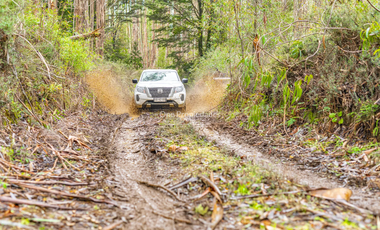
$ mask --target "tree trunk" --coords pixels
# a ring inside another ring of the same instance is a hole
[[[89,8],[90,6],[89,17],[90,27],[90,31],[93,31],[94,29],[95,12],[95,0],[90,0],[90,4]],[[92,37],[90,40],[90,49],[93,50],[94,46],[94,40]]]
[[[7,54],[6,43],[8,39],[8,37],[2,29],[0,29],[0,71],[3,71],[5,69],[6,65]]]
[[[203,11],[202,0],[198,0],[199,17],[198,34],[198,54],[201,58],[203,55],[203,34],[202,21]]]
[[[101,35],[99,37],[96,41],[96,50],[98,55],[103,56],[104,54],[104,44],[105,36],[104,32],[105,20],[105,8],[106,0],[97,0],[96,11],[96,29],[99,29]]]

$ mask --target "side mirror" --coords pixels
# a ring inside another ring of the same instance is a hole
[[[182,81],[182,83],[188,83],[188,79],[187,78],[183,78]]]
[[[138,82],[138,80],[137,79],[133,79],[132,82],[132,83],[137,84]]]

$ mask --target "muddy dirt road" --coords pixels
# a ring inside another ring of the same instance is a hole
[[[161,160],[153,153],[146,148],[150,136],[148,132],[152,131],[145,126],[151,123],[143,118],[134,120],[130,120],[124,123],[120,129],[120,133],[115,140],[114,153],[108,157],[112,172],[114,173],[120,192],[126,194],[128,198],[127,208],[133,210],[133,214],[124,229],[198,229],[193,224],[191,228],[183,222],[190,222],[187,218],[187,212],[191,212],[191,208],[183,201],[184,197],[177,199],[173,195],[166,192],[158,187],[150,186],[150,184],[155,185],[163,185],[171,182],[170,177],[180,169],[176,166]]]
[[[125,229],[203,229],[207,228],[228,229],[256,228],[277,229],[294,228],[327,229],[376,228],[377,223],[376,214],[380,212],[378,204],[380,200],[376,190],[371,190],[343,164],[343,168],[331,167],[328,163],[341,164],[328,155],[331,159],[315,154],[313,149],[299,145],[297,138],[302,137],[298,132],[289,137],[272,135],[268,135],[272,128],[264,132],[243,130],[237,122],[228,122],[217,113],[206,113],[216,108],[223,96],[226,84],[207,79],[196,82],[194,87],[188,91],[189,98],[187,114],[183,114],[178,117],[176,113],[157,112],[140,114],[135,112],[131,106],[128,80],[115,75],[106,70],[103,74],[96,73],[87,77],[86,81],[93,90],[98,100],[108,112],[119,114],[128,113],[129,117],[115,129],[108,148],[107,157],[114,187],[113,192],[125,198],[121,205],[124,221],[119,227]],[[336,169],[344,172],[337,177]],[[201,116],[193,116],[200,112]]]
[[[262,227],[269,229],[276,229],[309,227],[313,229],[342,229],[371,228],[376,226],[376,217],[371,214],[380,211],[374,204],[379,202],[377,196],[352,186],[344,186],[354,191],[349,203],[343,200],[311,198],[308,189],[321,187],[334,188],[344,187],[343,183],[314,172],[301,170],[294,164],[282,162],[277,158],[248,145],[240,144],[231,136],[221,130],[217,130],[210,119],[194,118],[163,117],[162,114],[144,114],[136,118],[128,118],[117,128],[117,135],[113,139],[107,158],[112,175],[112,180],[116,182],[113,193],[120,194],[125,198],[121,205],[125,221],[119,228],[126,229],[204,229],[208,228],[225,229],[256,229]],[[201,179],[202,175],[209,178],[221,193],[220,195],[206,182]],[[189,178],[193,179],[189,183],[185,182],[181,186],[170,189],[176,184]],[[214,211],[220,202],[225,212],[219,213]],[[217,214],[223,216],[215,223]],[[184,150],[178,150],[182,145]]]

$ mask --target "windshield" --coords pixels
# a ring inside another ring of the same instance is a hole
[[[179,81],[178,78],[177,73],[174,71],[146,71],[148,72],[144,72],[141,77],[141,81]]]

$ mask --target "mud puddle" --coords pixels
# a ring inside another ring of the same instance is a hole
[[[349,202],[357,206],[371,211],[375,213],[380,213],[380,207],[377,205],[380,201],[379,195],[373,192],[352,186],[346,186],[340,181],[329,178],[324,174],[315,172],[311,170],[299,169],[299,166],[292,162],[283,162],[278,158],[274,156],[270,156],[265,152],[261,152],[254,147],[248,144],[243,144],[239,143],[229,134],[220,130],[215,130],[211,128],[211,124],[206,121],[202,121],[202,119],[189,119],[194,128],[196,129],[199,134],[205,136],[210,141],[215,141],[220,147],[225,148],[231,151],[236,155],[253,162],[261,167],[280,175],[285,179],[297,184],[306,185],[312,188],[330,188],[345,187],[350,189],[354,192]]]

